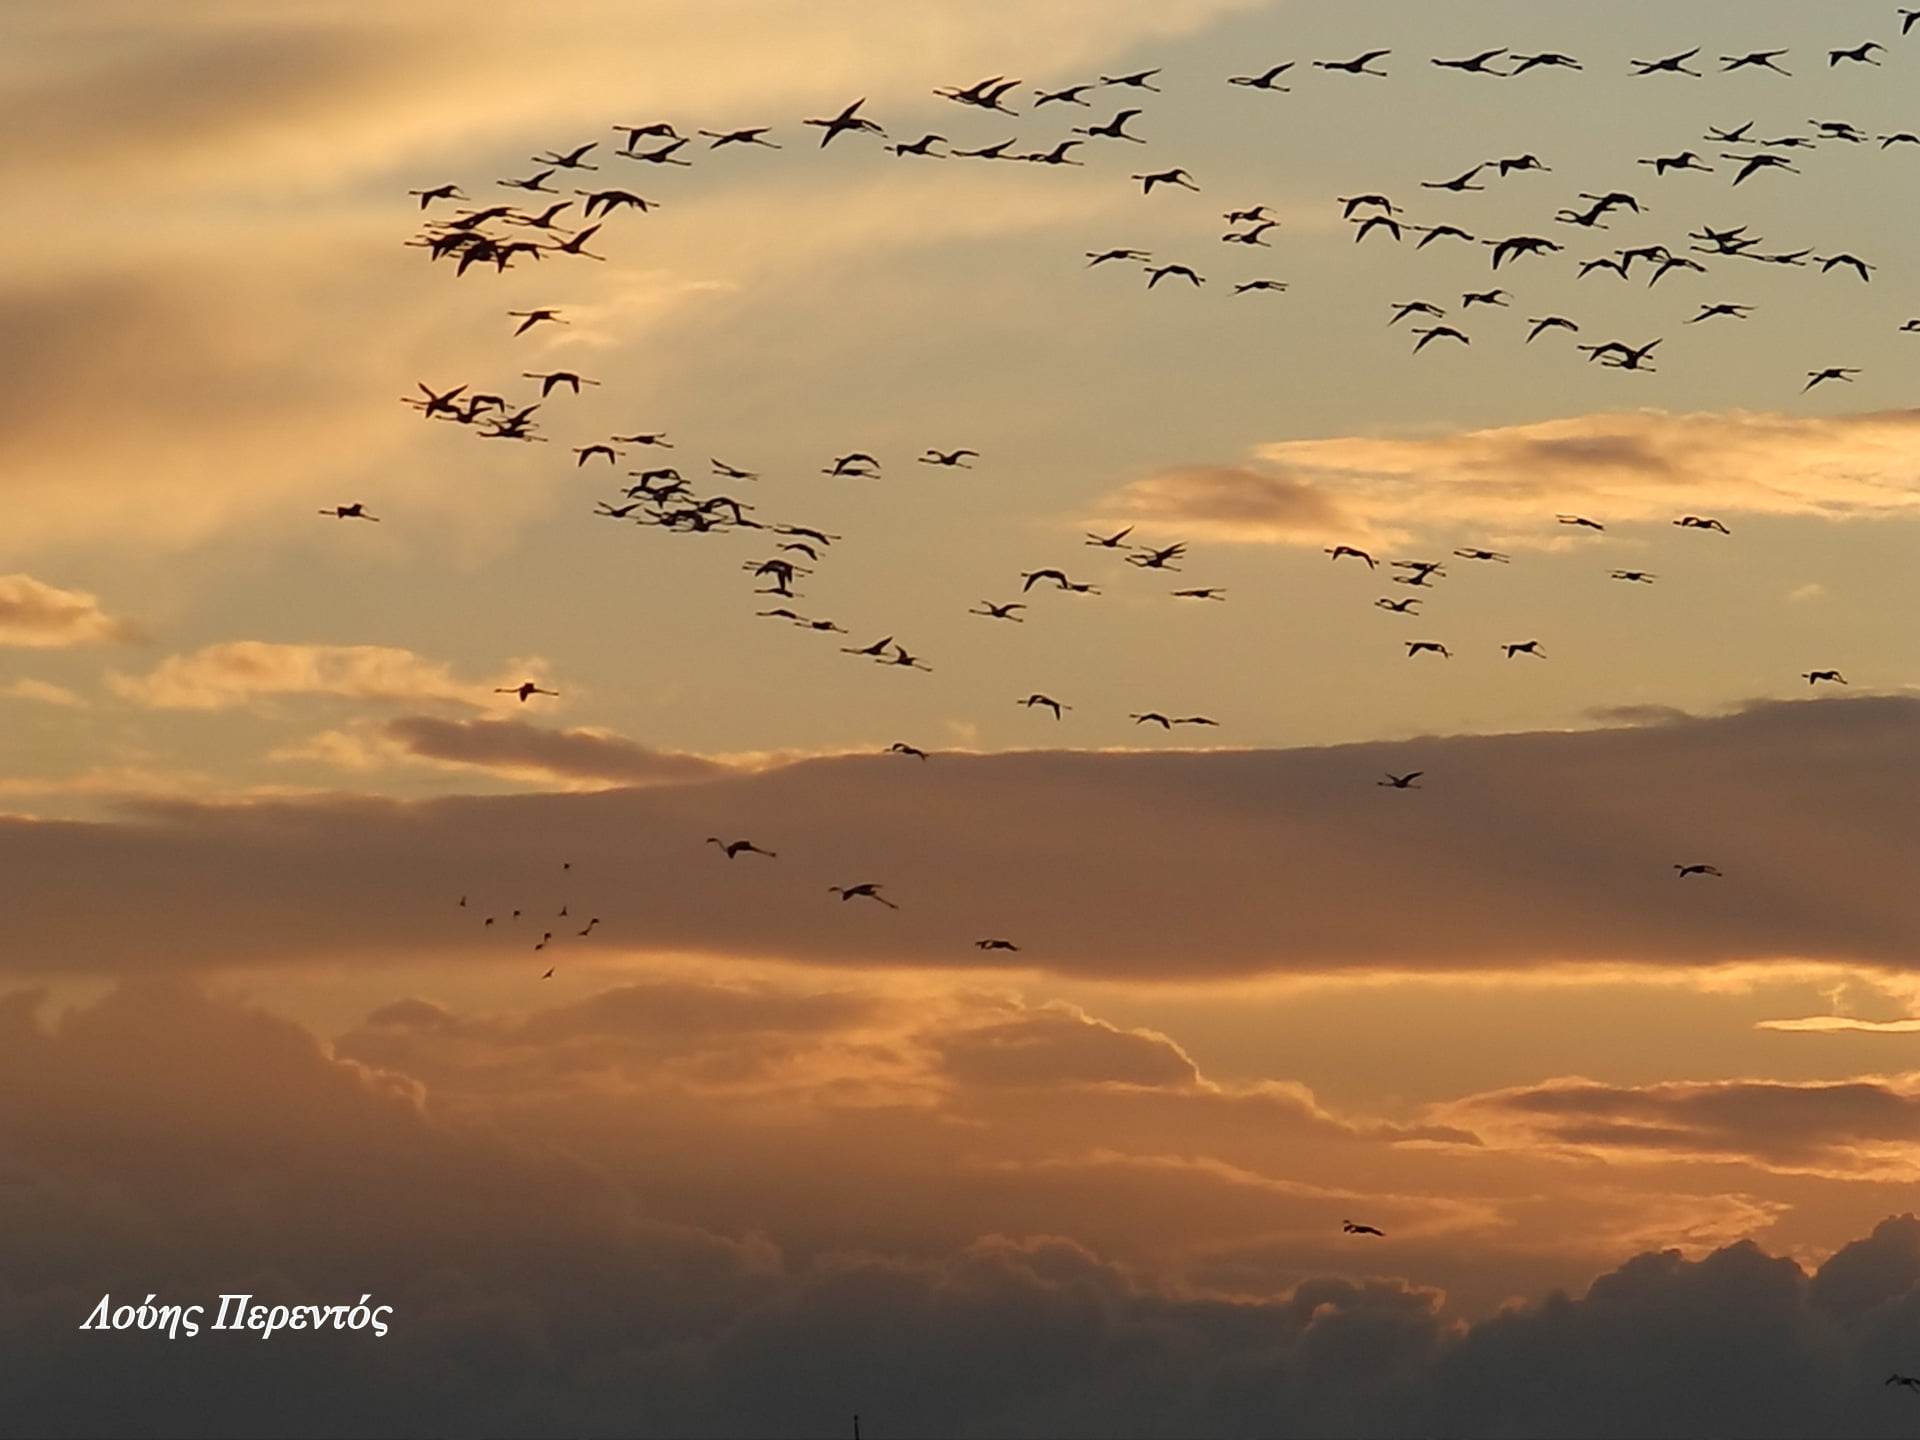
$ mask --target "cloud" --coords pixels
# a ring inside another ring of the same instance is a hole
[[[1601,413],[1553,421],[1410,439],[1349,437],[1271,443],[1257,448],[1258,466],[1185,468],[1149,476],[1121,488],[1102,512],[1114,518],[1178,522],[1211,539],[1316,543],[1330,537],[1398,539],[1417,532],[1471,526],[1519,536],[1549,533],[1557,512],[1577,512],[1608,523],[1668,521],[1683,513],[1809,515],[1837,519],[1907,514],[1920,505],[1920,411],[1908,410],[1830,417],[1790,416],[1740,411],[1675,415],[1651,411]]]
[[[65,707],[84,707],[87,703],[84,698],[66,687],[30,677],[23,677],[0,687],[0,694],[10,698]]]
[[[145,638],[137,625],[105,614],[96,596],[83,592],[62,590],[19,573],[0,577],[0,645],[31,647],[56,647],[95,643],[133,643]]]
[[[1920,1073],[1829,1082],[1786,1082],[1744,1079],[1619,1086],[1566,1078],[1478,1095],[1441,1107],[1441,1114],[1492,1144],[1550,1148],[1566,1155],[1649,1161],[1726,1161],[1750,1164],[1781,1173],[1825,1175],[1832,1178],[1910,1181],[1920,1174]]]
[[[1200,1076],[1191,1058],[1166,1037],[1145,1031],[1120,1029],[1061,1004],[953,1032],[940,1041],[942,1068],[957,1080],[974,1085],[1051,1088],[1064,1084],[1116,1083],[1154,1087],[1192,1086]]]
[[[603,731],[585,729],[547,730],[516,720],[481,719],[460,721],[416,714],[388,721],[382,733],[403,755],[533,780],[596,782],[611,785],[638,786],[693,782],[731,773],[727,764],[696,755],[656,750]]]
[[[1920,781],[1920,698],[1866,696],[1759,704],[1739,713],[1636,728],[1443,738],[1283,751],[937,754],[923,763],[879,754],[819,758],[682,785],[401,803],[339,796],[223,805],[154,804],[133,818],[87,826],[0,822],[0,863],[18,881],[10,964],[152,965],[154,933],[185,936],[175,962],[215,965],[501,951],[505,938],[455,924],[440,902],[519,906],[528,880],[573,861],[572,895],[604,918],[585,950],[718,953],[849,966],[1004,966],[1086,976],[1166,980],[1404,970],[1479,972],[1561,965],[1699,967],[1784,959],[1899,972],[1912,965],[1917,940],[1907,878],[1920,861],[1920,824],[1899,797]],[[129,686],[158,702],[210,705],[296,690],[479,702],[481,696],[408,652],[267,647],[181,658]],[[900,909],[836,901],[827,888],[876,881]],[[750,837],[780,858],[727,861],[705,839]],[[177,918],[185,894],[223,910],[219,927]],[[1424,788],[1400,793],[1375,784],[1386,771],[1425,770]],[[1714,862],[1725,876],[1676,878],[1676,864]],[[1013,955],[975,950],[982,934],[1014,939]]]
[[[1691,1259],[1672,1249],[1635,1255],[1584,1287],[1464,1318],[1421,1279],[1321,1269],[1253,1294],[1224,1293],[1111,1254],[1073,1229],[1009,1229],[975,1209],[950,1243],[892,1245],[884,1218],[934,1206],[942,1191],[864,1193],[885,1181],[885,1152],[851,1168],[830,1127],[707,1122],[674,1136],[645,1170],[622,1170],[617,1150],[673,1093],[604,1095],[575,1062],[572,1109],[524,1112],[510,1088],[467,1117],[438,1104],[435,1081],[341,1056],[286,1019],[176,986],[138,984],[46,1020],[44,996],[0,998],[0,1262],[0,1332],[10,1337],[10,1423],[21,1431],[219,1430],[263,1434],[500,1430],[516,1433],[779,1433],[846,1422],[903,1433],[1599,1434],[1899,1435],[1910,1429],[1912,1398],[1883,1384],[1920,1327],[1920,1219],[1893,1216],[1812,1270],[1743,1241]],[[98,1299],[204,1304],[238,1290],[265,1304],[351,1303],[364,1293],[393,1307],[390,1335],[182,1336],[76,1330]],[[789,1201],[764,1164],[770,1150],[810,1166],[870,1239],[814,1248],[718,1220],[698,1228],[658,1216],[709,1149],[726,1161],[733,1214],[783,1217]],[[814,1034],[874,1017],[871,1008],[798,1010],[770,990],[741,985],[729,1000],[684,992],[680,1017],[710,1035]],[[639,1029],[667,1038],[651,994],[559,1005],[518,1036],[529,1047]],[[444,1008],[413,1000],[385,1007],[367,1029],[441,1034],[460,1027]],[[1162,1206],[1151,1217],[1162,1230],[1189,1224],[1190,1212]],[[995,1132],[959,1127],[955,1142],[991,1141]],[[965,1170],[941,1175],[970,1202]],[[882,1127],[903,1113],[874,1110],[864,1122]]]
[[[211,645],[191,654],[170,656],[145,676],[109,675],[108,684],[121,697],[151,708],[215,710],[242,706],[262,697],[281,695],[327,695],[418,704],[437,703],[483,708],[501,703],[492,686],[463,684],[454,680],[443,663],[429,661],[405,649],[368,645],[336,646],[237,641]]]

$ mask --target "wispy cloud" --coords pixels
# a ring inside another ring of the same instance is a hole
[[[1273,443],[1256,448],[1257,465],[1178,468],[1134,481],[1110,498],[1104,515],[1179,523],[1212,539],[1315,544],[1327,537],[1396,539],[1425,530],[1475,526],[1517,536],[1550,534],[1556,512],[1578,512],[1603,522],[1670,520],[1683,513],[1812,515],[1837,519],[1913,512],[1920,504],[1920,410],[1812,418],[1743,412],[1678,415],[1649,410],[1602,413],[1531,424],[1400,440],[1353,436]]]
[[[291,695],[327,695],[415,704],[449,704],[482,709],[501,703],[492,685],[456,682],[445,664],[425,659],[406,649],[367,645],[337,646],[238,641],[209,646],[188,655],[170,656],[144,676],[110,675],[107,682],[118,696],[151,708],[215,710],[244,705],[264,697]]]
[[[60,589],[25,574],[0,575],[0,645],[31,647],[55,647],[103,643],[133,643],[145,638],[141,629],[132,622],[107,615],[93,594]]]

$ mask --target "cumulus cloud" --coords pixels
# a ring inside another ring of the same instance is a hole
[[[0,576],[0,645],[31,647],[57,647],[93,643],[132,643],[144,638],[138,625],[107,615],[94,595],[83,592],[62,590],[23,574]]]
[[[1273,443],[1257,448],[1258,466],[1187,468],[1146,477],[1120,489],[1105,509],[1112,517],[1175,522],[1215,539],[1317,543],[1326,537],[1398,539],[1420,531],[1470,525],[1518,535],[1542,533],[1557,512],[1578,512],[1606,522],[1667,521],[1681,513],[1810,515],[1838,519],[1911,513],[1920,503],[1920,410],[1823,417],[1734,412],[1675,415],[1650,410],[1611,413],[1428,437],[1384,439],[1354,436]]]
[[[1910,1181],[1920,1174],[1920,1073],[1832,1082],[1785,1082],[1742,1079],[1625,1086],[1566,1079],[1474,1096],[1443,1108],[1446,1115],[1490,1143],[1552,1147],[1563,1154],[1652,1161],[1716,1160],[1742,1162],[1775,1171],[1850,1178]]]
[[[1911,1425],[1911,1397],[1881,1384],[1920,1334],[1920,1220],[1891,1218],[1811,1272],[1744,1241],[1692,1259],[1670,1250],[1637,1255],[1582,1288],[1466,1318],[1429,1282],[1321,1268],[1255,1294],[1225,1294],[1109,1253],[1073,1228],[1020,1228],[1004,1198],[943,1244],[896,1245],[885,1218],[937,1205],[937,1187],[869,1200],[889,1157],[840,1150],[830,1128],[797,1127],[786,1157],[828,1174],[839,1208],[868,1230],[865,1243],[807,1246],[721,1219],[697,1227],[662,1218],[689,1163],[722,1150],[735,1215],[783,1215],[787,1196],[753,1165],[778,1127],[700,1123],[643,1171],[589,1156],[651,1113],[574,1065],[573,1119],[549,1108],[518,1116],[511,1092],[464,1118],[437,1103],[438,1082],[332,1051],[299,1026],[251,1007],[171,986],[136,985],[49,1020],[43,996],[0,1000],[0,1253],[10,1277],[0,1307],[11,1363],[10,1422],[21,1431],[230,1431],[265,1434],[496,1430],[518,1433],[775,1433],[829,1429],[859,1410],[867,1427],[905,1433],[1598,1434],[1902,1435]],[[137,1330],[95,1334],[75,1328],[100,1298],[205,1304],[236,1290],[266,1304],[351,1303],[364,1292],[393,1307],[391,1334],[163,1337]],[[869,1006],[810,1011],[763,987],[737,986],[730,998],[652,993],[708,1034],[814,1034],[875,1018]],[[620,996],[547,1011],[547,1039],[671,1028]],[[443,1032],[462,1023],[445,1008],[413,1000],[384,1008],[367,1030]],[[1162,1206],[1151,1217],[1163,1230],[1190,1224],[1189,1212]]]
[[[237,641],[211,645],[189,655],[171,655],[145,676],[110,675],[108,684],[121,697],[152,708],[214,710],[244,705],[260,698],[279,695],[327,695],[418,704],[439,703],[481,708],[501,703],[490,685],[463,684],[453,679],[444,663],[429,661],[405,649],[370,645],[336,646]]]

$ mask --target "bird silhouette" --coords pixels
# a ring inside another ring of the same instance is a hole
[[[1802,677],[1807,680],[1810,686],[1823,682],[1837,683],[1843,685],[1848,683],[1842,674],[1838,670],[1827,669],[1805,672]]]
[[[1043,694],[1036,693],[1016,702],[1028,708],[1041,707],[1050,709],[1057,720],[1061,719],[1062,711],[1073,708]]]
[[[1329,547],[1323,551],[1336,561],[1344,556],[1348,556],[1360,559],[1368,565],[1370,569],[1376,568],[1377,562],[1370,554],[1360,549],[1342,544],[1333,547]]]
[[[1371,1235],[1384,1237],[1384,1232],[1373,1226],[1365,1224],[1359,1224],[1348,1220],[1343,1222],[1343,1233]]]
[[[1492,61],[1509,52],[1503,47],[1498,49],[1488,50],[1464,59],[1446,59],[1434,58],[1429,62],[1437,67],[1457,69],[1465,73],[1476,73],[1489,74],[1506,78],[1510,72],[1492,69]]]
[[[1526,654],[1537,658],[1546,659],[1544,652],[1539,649],[1540,642],[1536,640],[1530,640],[1526,642],[1510,643],[1501,646],[1509,660],[1519,654]]]
[[[515,694],[522,704],[535,695],[557,696],[558,692],[542,688],[535,682],[529,680],[515,686],[494,688],[494,693]]]
[[[1017,952],[1020,948],[1017,944],[1002,938],[989,938],[974,941],[975,946],[983,951],[1004,951]]]
[[[318,511],[319,514],[341,519],[359,519],[378,522],[380,518],[366,513],[362,502],[355,502]]]
[[[1713,865],[1697,863],[1695,864],[1675,864],[1673,868],[1681,878],[1696,875],[1716,877],[1723,877],[1723,872]]]
[[[1354,75],[1364,74],[1384,77],[1388,72],[1368,68],[1372,61],[1384,58],[1393,52],[1389,49],[1380,49],[1366,52],[1350,61],[1324,61],[1316,60],[1312,62],[1315,67],[1331,71],[1338,71]]]
[[[1701,47],[1695,47],[1688,51],[1651,62],[1631,60],[1630,64],[1636,67],[1635,76],[1644,76],[1659,73],[1674,73],[1698,77],[1702,72],[1686,69],[1684,62],[1698,55]]]
[[[1716,531],[1722,534],[1731,534],[1725,524],[1717,519],[1692,515],[1687,515],[1674,520],[1671,524],[1684,528]]]
[[[1437,654],[1444,658],[1450,659],[1451,655],[1446,646],[1438,642],[1404,642],[1407,647],[1407,656],[1411,658],[1423,652],[1428,652]]]
[[[1240,86],[1268,90],[1288,91],[1289,87],[1280,86],[1275,83],[1278,76],[1293,68],[1296,62],[1290,61],[1274,65],[1261,74],[1228,77],[1227,83]]]
[[[718,846],[729,861],[744,853],[756,854],[770,858],[777,858],[776,853],[760,848],[749,840],[744,839],[728,842],[714,836],[708,836],[706,842]]]
[[[1197,191],[1199,188],[1185,168],[1176,168],[1165,171],[1142,174],[1135,174],[1130,177],[1143,183],[1143,194],[1151,194],[1155,185],[1160,184],[1175,186]]]
[[[889,908],[898,909],[898,905],[878,893],[880,886],[877,882],[866,882],[848,887],[828,886],[829,893],[837,893],[843,902],[856,898],[866,898],[871,899]]]

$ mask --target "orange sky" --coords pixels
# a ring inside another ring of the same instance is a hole
[[[19,201],[0,272],[0,868],[8,904],[0,967],[0,1333],[24,1364],[0,1389],[0,1433],[815,1433],[916,1434],[1904,1434],[1920,1357],[1920,1065],[1913,1062],[1920,716],[1908,580],[1920,483],[1911,248],[1915,46],[1890,7],[1313,0],[549,4],[179,3],[78,2],[0,15],[0,174]],[[201,1304],[231,1290],[294,1306],[378,1294],[392,1334],[178,1339],[76,1330],[101,1296]],[[456,271],[418,242],[493,204],[497,238],[584,245]],[[537,408],[526,445],[402,404],[455,388]],[[1579,60],[1497,78],[1430,63],[1497,47]],[[620,156],[618,130],[665,121],[687,166]],[[719,493],[748,524],[635,524]],[[1017,76],[1005,115],[932,93]],[[859,98],[885,136],[806,128]],[[687,500],[621,495],[643,471],[672,469]],[[936,156],[1005,141],[1062,165]],[[1520,235],[1558,245],[1494,265],[1485,245]],[[1632,69],[1697,46],[1699,78]],[[1315,66],[1377,48],[1384,80]],[[1659,339],[1646,370],[1594,352]],[[1127,108],[1138,143],[1083,133]],[[1626,278],[1580,266],[1643,245]],[[585,218],[595,189],[647,201]],[[1789,161],[1733,185],[1744,153]],[[1712,173],[1650,166],[1691,146]],[[754,125],[779,149],[709,142]]]

